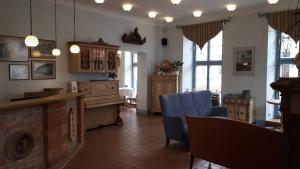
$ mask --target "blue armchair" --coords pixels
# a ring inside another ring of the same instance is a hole
[[[166,139],[166,146],[169,146],[170,140],[174,140],[189,145],[188,133],[188,129],[186,121],[186,116],[201,117],[214,116],[218,116],[227,117],[227,109],[223,107],[212,107],[211,100],[212,95],[210,91],[201,91],[195,92],[178,94],[160,95],[160,101],[161,107],[164,127]]]

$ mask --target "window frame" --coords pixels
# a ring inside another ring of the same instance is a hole
[[[222,55],[221,60],[210,60],[211,56],[210,57],[211,50],[210,52],[211,46],[211,42],[209,41],[207,45],[207,60],[205,61],[198,61],[196,60],[197,56],[196,57],[197,44],[195,43],[193,43],[193,69],[192,74],[193,72],[192,84],[192,88],[195,89],[196,89],[196,70],[197,66],[206,66],[207,68],[207,75],[206,86],[207,84],[206,90],[210,90],[210,67],[213,66],[221,66],[223,70],[223,52],[222,52]],[[223,51],[223,44],[222,46],[222,51]],[[222,37],[222,42],[223,40],[223,35]],[[223,73],[223,71],[222,70],[222,75]]]
[[[135,89],[134,86],[134,79],[136,78],[137,80],[137,77],[135,77],[134,72],[134,68],[138,68],[138,63],[136,62],[134,62],[134,55],[136,54],[137,56],[137,53],[133,52],[131,52],[131,78],[132,76],[131,81],[131,86],[134,90]]]
[[[275,72],[275,80],[279,80],[281,78],[280,75],[280,69],[281,65],[285,64],[289,64],[294,65],[295,63],[293,58],[281,58],[282,51],[281,53],[282,41],[281,42],[282,34],[284,33],[277,31],[276,34],[276,55]],[[274,112],[274,118],[276,119],[280,119],[281,117],[279,110],[279,105],[275,105]],[[275,99],[279,99],[280,97],[280,95],[278,91],[274,91],[274,97]],[[300,53],[300,43],[298,44],[299,50]],[[300,74],[300,71],[298,71],[298,78]]]

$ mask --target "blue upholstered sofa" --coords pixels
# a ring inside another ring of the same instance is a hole
[[[212,107],[211,100],[212,95],[210,91],[199,91],[197,92],[193,92],[177,94],[161,95],[160,97],[160,101],[162,113],[164,127],[166,139],[166,146],[170,145],[169,144],[170,140],[174,140],[188,145],[188,135],[187,131],[188,131],[186,120],[186,116],[201,117],[214,116],[218,116],[227,117],[228,112],[226,108],[222,107]]]

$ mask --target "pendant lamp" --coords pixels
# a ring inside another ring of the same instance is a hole
[[[39,42],[38,38],[34,35],[33,36],[32,29],[32,0],[30,0],[30,35],[26,36],[25,41],[26,46],[31,47],[35,47],[37,46]]]
[[[55,47],[52,51],[52,55],[56,56],[60,56],[61,52],[60,49],[57,48],[57,15],[56,17],[57,13],[57,7],[56,0],[55,1]]]
[[[75,0],[73,0],[73,6],[74,10],[73,8],[74,14],[74,19],[73,17],[74,21],[73,24],[74,22],[74,28],[73,26],[74,30],[74,43],[76,39],[76,27],[75,29],[76,25],[76,17],[75,8],[76,8],[75,4]],[[73,44],[72,46],[71,44],[70,51],[71,53],[76,54],[80,52],[80,48],[77,44]]]

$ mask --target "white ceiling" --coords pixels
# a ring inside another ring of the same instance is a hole
[[[230,3],[234,3],[238,5],[237,12],[248,9],[254,8],[260,6],[270,6],[266,0],[183,0],[179,5],[175,5],[171,4],[170,0],[107,0],[102,4],[97,4],[92,0],[75,0],[80,4],[88,6],[99,9],[103,9],[115,12],[124,15],[134,16],[142,18],[148,18],[147,13],[148,11],[153,10],[157,11],[158,15],[154,21],[162,21],[163,17],[168,15],[174,17],[176,21],[184,19],[192,16],[192,10],[199,9],[204,11],[203,15],[208,15],[214,13],[230,13],[226,10],[225,5]],[[126,2],[130,2],[134,5],[133,9],[129,12],[122,11],[122,4]],[[284,2],[290,1],[294,0],[279,0],[279,4]],[[71,0],[64,0],[67,1]]]

